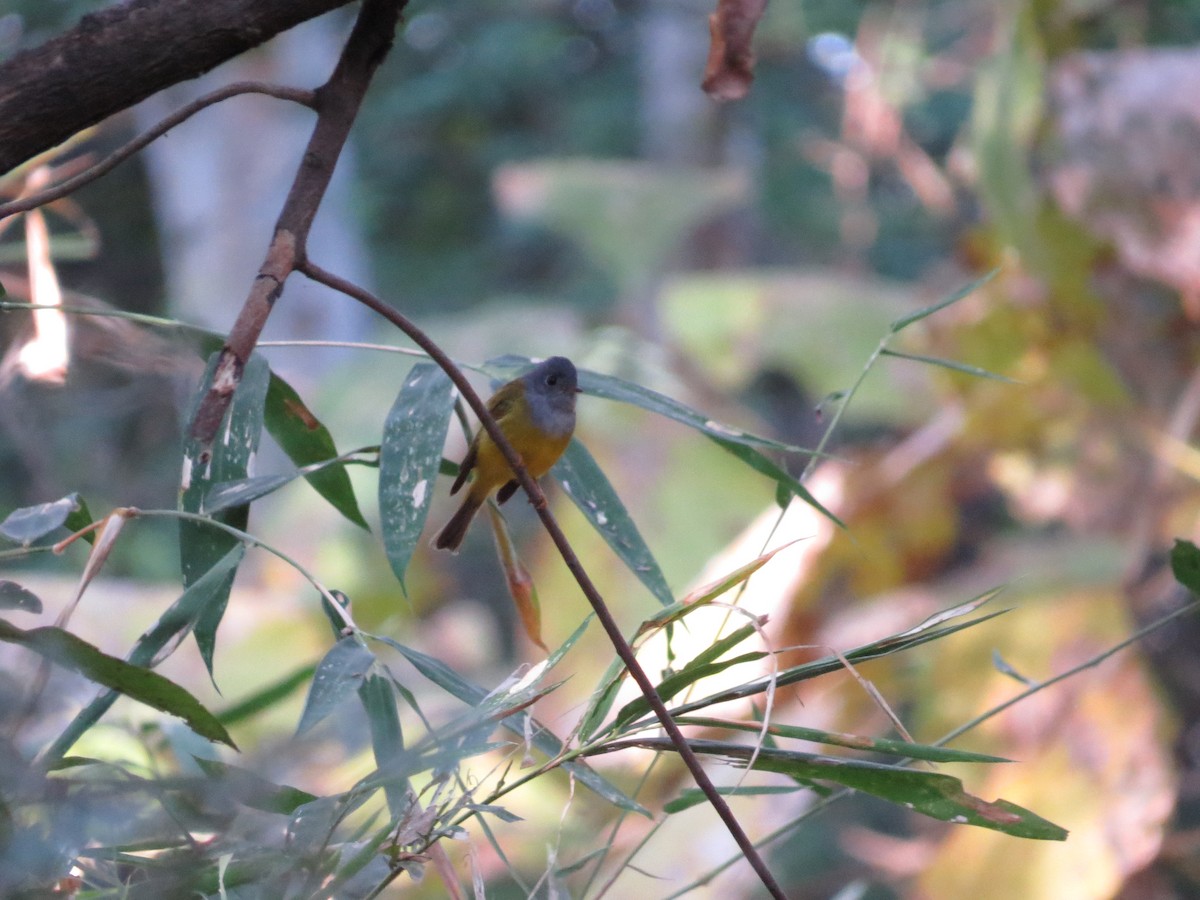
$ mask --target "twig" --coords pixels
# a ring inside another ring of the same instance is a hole
[[[545,496],[487,409],[485,403],[450,357],[409,319],[366,290],[303,259],[295,266],[302,274],[360,302],[395,325],[443,369],[479,418],[481,425],[500,449],[565,562],[596,614],[611,642],[651,707],[678,754],[691,773],[696,783],[725,824],[741,851],[771,895],[782,900],[786,896],[722,796],[717,791],[641,665],[601,596],[550,511]]]
[[[315,91],[275,85],[262,82],[244,81],[230,84],[199,98],[177,110],[96,164],[48,189],[0,205],[0,219],[36,208],[64,197],[102,176],[167,132],[201,110],[231,97],[243,94],[255,93],[292,101],[315,109]]]
[[[399,15],[408,0],[365,0],[336,67],[329,80],[314,93],[318,119],[282,209],[264,261],[218,359],[211,385],[192,420],[190,433],[203,447],[210,445],[231,402],[245,366],[288,276],[304,258],[309,231],[375,70],[390,49]]]

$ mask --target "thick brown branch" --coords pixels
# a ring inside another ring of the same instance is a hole
[[[223,348],[212,386],[204,397],[191,424],[191,435],[204,446],[212,443],[245,367],[288,276],[303,258],[309,231],[373,74],[389,50],[399,15],[408,0],[364,0],[361,11],[332,76],[316,93],[317,122],[276,225],[276,229],[265,260]]]
[[[446,353],[410,320],[366,290],[320,268],[306,258],[296,268],[310,278],[359,301],[398,327],[441,367],[459,390],[509,464],[562,557],[593,609],[599,622],[666,733],[671,746],[678,754],[769,893],[778,900],[786,900],[782,890],[727,803],[719,793],[643,668],[608,607],[550,511],[545,496],[477,392]]]
[[[167,87],[195,77],[302,22],[345,4],[350,0],[131,0],[83,17],[75,28],[0,65],[0,175],[73,135]]]

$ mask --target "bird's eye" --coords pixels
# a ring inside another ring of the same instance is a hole
[[[552,386],[556,385],[558,381],[558,375],[551,375],[546,378],[547,385]]]

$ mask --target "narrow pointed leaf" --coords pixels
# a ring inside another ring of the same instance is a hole
[[[977,377],[1013,384],[1020,384],[1020,382],[1003,375],[978,367],[945,359],[890,350],[886,348],[880,351],[882,355],[929,364]]]
[[[769,561],[779,552],[793,545],[794,541],[765,553],[723,577],[690,593],[687,597],[669,606],[654,616],[642,622],[637,631],[634,640],[651,631],[657,630],[672,622],[676,621],[695,609],[703,607],[731,589],[743,583]]]
[[[336,458],[338,454],[333,438],[326,426],[318,420],[291,386],[276,374],[272,373],[266,395],[264,421],[268,431],[296,466],[302,468]],[[305,473],[304,477],[313,488],[348,520],[365,529],[369,529],[357,503],[351,482],[344,466],[319,467]]]
[[[309,682],[316,669],[316,664],[307,664],[217,714],[219,719],[226,727],[254,716],[269,709],[290,695],[301,686]]]
[[[812,728],[771,723],[766,729],[767,733],[774,736],[922,760],[936,762],[987,763],[1004,763],[1012,761],[1002,757],[951,748],[911,743],[906,741],[869,737],[825,731]],[[757,734],[763,731],[762,722],[741,722],[717,718],[694,716],[681,716],[676,719],[677,724],[744,731]]]
[[[374,637],[397,650],[424,676],[466,704],[477,707],[489,694],[484,688],[468,681],[439,660],[383,636]],[[579,782],[615,806],[649,817],[650,812],[582,761],[563,762],[563,768],[574,776]],[[562,742],[550,731],[534,720],[532,743],[537,750],[552,759],[558,757],[563,749]],[[551,655],[544,669],[548,672],[584,632],[590,621],[589,616],[562,646]],[[501,722],[509,731],[523,738],[525,734],[524,723],[527,714],[519,713]]]
[[[72,634],[56,627],[41,627],[25,631],[0,619],[0,640],[20,645],[111,690],[165,713],[180,718],[197,734],[209,740],[237,748],[225,728],[196,698],[183,688],[155,672],[108,655]]]
[[[724,796],[756,796],[789,794],[805,789],[798,785],[796,786],[754,786],[732,787],[718,787],[717,792]],[[678,797],[664,804],[663,811],[668,814],[674,814],[707,802],[707,797],[703,792],[697,789],[687,789]]]
[[[49,534],[66,523],[71,514],[78,509],[80,501],[78,494],[73,493],[58,500],[14,510],[0,523],[0,534],[12,541],[28,546],[36,540]]]
[[[853,664],[886,656],[914,648],[923,644],[980,624],[1007,612],[1000,610],[962,623],[925,630],[912,629],[908,636],[893,635],[846,652],[842,655]],[[765,692],[773,679],[762,677],[732,688],[682,704],[671,712],[676,715],[692,712],[716,704]],[[820,659],[783,670],[774,676],[775,687],[781,687],[846,669],[842,659],[836,656],[827,656]]]
[[[222,762],[201,757],[193,757],[194,761],[207,776],[220,782],[223,789],[236,801],[250,808],[270,813],[290,815],[303,805],[318,799],[315,795],[291,786],[276,784],[246,769]]]
[[[1066,830],[1021,807],[1004,800],[986,801],[965,792],[961,780],[948,775],[859,760],[840,759],[803,753],[705,740],[692,740],[692,749],[698,754],[726,759],[736,766],[746,766],[753,756],[754,770],[775,772],[800,780],[833,783],[881,798],[942,821],[973,825],[1028,839],[1066,840]],[[614,749],[635,746],[671,753],[674,746],[665,738],[646,738],[616,742]]]
[[[813,454],[811,450],[777,441],[717,422],[680,402],[642,386],[612,376],[581,369],[578,373],[579,386],[585,394],[631,404],[676,421],[712,436],[747,446],[763,447],[780,451]],[[505,380],[528,369],[532,363],[528,358],[508,355],[487,361],[485,365],[491,371],[497,372]]]
[[[910,314],[893,321],[889,327],[891,333],[897,333],[918,321],[927,317],[960,301],[991,280],[999,272],[999,268],[995,268],[980,278],[969,283],[944,299]]]
[[[204,499],[214,484],[246,478],[250,461],[257,450],[264,420],[264,405],[270,377],[269,367],[261,356],[253,354],[246,366],[230,407],[211,448],[205,448],[189,436],[184,444],[184,468],[180,505],[186,512],[201,513]],[[234,536],[199,522],[181,521],[179,525],[181,562],[185,588],[200,578],[238,542]],[[197,645],[211,677],[217,630],[226,608],[235,573],[231,571],[212,602],[194,628]],[[217,512],[212,518],[239,529],[246,529],[249,512],[248,505]],[[213,376],[217,354],[213,354],[194,399],[190,421]]]
[[[591,740],[608,714],[618,696],[620,685],[629,673],[621,657],[615,657],[599,682],[601,688],[594,693],[590,706],[580,721],[580,734],[585,742]]]
[[[386,419],[380,453],[379,503],[385,550],[388,560],[402,587],[406,570],[425,524],[442,456],[442,452],[453,408],[453,384],[441,369],[431,363],[418,363],[409,373]]]
[[[34,613],[42,613],[43,605],[39,598],[34,594],[22,586],[14,582],[6,580],[0,580],[0,609],[11,610],[17,610]]]
[[[599,466],[581,442],[574,438],[551,472],[580,511],[629,569],[663,606],[673,603],[673,595],[658,564],[624,505]]]
[[[358,690],[358,694],[367,716],[372,739],[372,746],[377,768],[386,773],[399,761],[404,752],[403,736],[391,680],[380,673],[372,671],[366,675]],[[407,814],[413,803],[411,790],[407,778],[385,781],[384,788],[392,818],[398,822]]]
[[[149,668],[171,642],[177,645],[193,627],[201,612],[208,604],[220,601],[226,580],[239,564],[245,549],[241,544],[237,544],[193,585],[186,590],[138,640],[129,656],[129,664]],[[111,707],[118,697],[117,692],[108,692],[96,698],[79,712],[42,756],[49,762],[60,759],[87,730]]]
[[[342,455],[305,466],[291,473],[255,476],[214,485],[204,499],[204,512],[210,514],[246,504],[274,492],[300,478],[332,468],[344,468],[349,465],[378,466],[378,446],[360,448]],[[376,460],[360,458],[360,454],[375,454]]]
[[[341,639],[330,649],[317,667],[304,709],[296,732],[297,736],[303,734],[331,713],[350,695],[358,691],[375,661],[374,655],[354,634]]]
[[[711,439],[725,450],[744,462],[749,467],[775,481],[780,489],[800,498],[840,528],[846,529],[845,523],[821,504],[804,486],[800,481],[753,447],[745,446],[724,438],[715,437],[710,435]]]
[[[256,476],[214,485],[204,499],[203,511],[210,515],[247,504],[270,494],[299,477],[299,473]]]

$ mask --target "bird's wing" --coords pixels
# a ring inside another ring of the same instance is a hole
[[[451,495],[456,494],[465,482],[470,472],[474,467],[477,461],[478,436],[472,442],[465,456],[459,465],[459,471],[452,485],[450,492]]]

